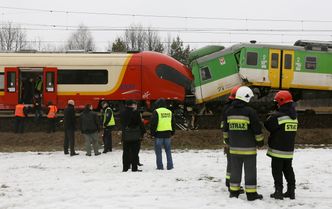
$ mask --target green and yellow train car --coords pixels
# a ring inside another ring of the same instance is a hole
[[[304,41],[297,41],[294,46],[271,45],[263,44],[238,44],[228,48],[209,46],[192,52],[190,56],[192,72],[195,78],[194,84],[195,88],[196,103],[201,103],[211,101],[228,94],[231,89],[235,86],[244,84],[256,87],[261,90],[278,89],[289,89],[295,92],[306,90],[332,91],[332,42]]]

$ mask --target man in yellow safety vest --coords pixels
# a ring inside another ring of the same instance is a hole
[[[151,135],[155,137],[155,149],[157,169],[162,170],[164,169],[162,161],[162,146],[164,146],[166,154],[167,160],[167,170],[173,169],[173,162],[171,152],[171,137],[175,132],[175,122],[174,117],[171,110],[166,108],[166,103],[165,99],[161,98],[161,99],[157,100],[157,109],[153,113],[151,120],[151,124],[150,128],[151,132]]]

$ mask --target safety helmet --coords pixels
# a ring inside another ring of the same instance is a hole
[[[286,90],[282,90],[278,92],[277,92],[274,98],[274,102],[275,100],[278,104],[278,106],[281,106],[287,103],[292,102],[293,102],[292,96],[290,92]]]
[[[235,100],[236,99],[238,99],[244,101],[244,102],[249,103],[250,99],[254,96],[253,92],[249,87],[245,86],[241,86],[236,92]]]
[[[228,98],[231,100],[234,100],[235,99],[237,90],[242,86],[236,86],[234,87],[233,87]]]

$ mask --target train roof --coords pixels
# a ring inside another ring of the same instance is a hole
[[[316,42],[316,44],[312,44],[315,42],[311,41],[306,41],[307,44],[305,46],[304,44],[300,45],[289,46],[285,45],[262,44],[250,43],[244,43],[236,44],[232,46],[213,53],[197,58],[197,62],[198,64],[226,55],[231,53],[235,53],[239,51],[243,48],[272,48],[284,50],[306,51],[310,50],[315,51],[325,51],[332,52],[332,46],[332,42],[323,42],[325,43],[330,43],[331,45],[328,46],[324,45],[318,45],[318,43],[322,43],[322,42]],[[295,43],[299,43],[300,40]]]

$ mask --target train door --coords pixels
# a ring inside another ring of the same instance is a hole
[[[294,77],[294,50],[283,50],[283,59],[281,75],[281,84],[280,88],[287,89],[289,89]]]
[[[19,75],[18,71],[19,72],[18,68],[12,67],[8,68],[5,68],[5,90],[4,95],[5,93],[5,101],[6,105],[13,107],[18,103],[19,97]]]
[[[43,98],[44,104],[48,104],[46,103],[51,102],[54,104],[57,104],[57,68],[44,68],[43,77]]]
[[[279,88],[280,84],[281,66],[281,50],[279,49],[270,49],[269,54],[269,77],[271,88]]]
[[[38,84],[40,80],[41,81],[42,77],[43,69],[41,68],[21,67],[23,68],[19,68],[19,97],[24,103],[28,105],[32,105],[37,97],[35,96],[41,96],[42,92],[41,89]]]

